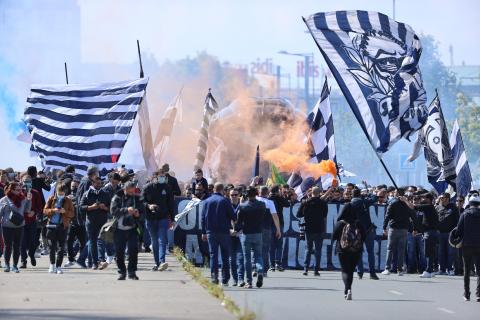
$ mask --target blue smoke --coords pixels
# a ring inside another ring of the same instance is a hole
[[[9,133],[13,136],[15,136],[21,131],[26,130],[26,127],[23,121],[17,121],[17,113],[16,111],[18,107],[17,100],[13,94],[9,91],[5,82],[14,74],[14,68],[7,64],[0,56],[0,73],[2,77],[0,84],[0,108],[2,108],[5,113],[5,117]]]

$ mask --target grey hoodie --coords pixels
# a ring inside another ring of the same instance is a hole
[[[10,222],[10,213],[13,211],[22,216],[23,218],[25,211],[31,211],[31,200],[24,199],[21,204],[20,208],[16,207],[10,199],[6,196],[0,199],[0,220],[3,227],[12,228],[21,228],[26,224],[24,220],[21,225],[16,225]]]

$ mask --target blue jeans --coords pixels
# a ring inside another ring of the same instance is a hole
[[[252,270],[251,251],[253,250],[254,259],[256,264],[256,269],[259,275],[264,273],[263,265],[262,248],[262,243],[263,233],[258,233],[256,234],[245,234],[241,235],[240,239],[242,246],[243,253],[245,260],[245,267],[247,282],[248,284],[252,284]]]
[[[160,264],[165,262],[165,258],[167,247],[167,234],[169,226],[169,220],[165,218],[166,219],[154,220],[147,220],[146,225],[151,241],[155,264],[159,266]]]
[[[395,229],[389,228],[388,231],[387,256],[386,262],[385,269],[390,271],[393,270],[392,265],[394,254],[397,258],[397,269],[399,272],[403,271],[405,255],[405,251],[408,231],[407,229]]]
[[[270,250],[270,264],[273,266],[277,265],[282,266],[282,259],[283,239],[283,234],[278,240],[275,236],[276,229],[274,228],[272,231],[272,236]],[[283,226],[281,226],[280,230],[283,230]]]
[[[99,242],[101,242],[102,241],[98,239],[99,233],[100,235],[100,230],[103,224],[91,223],[87,222],[86,227],[87,230],[88,244],[87,243],[89,257],[92,264],[93,265],[98,265],[99,260],[100,262],[99,255],[99,250],[100,252],[100,259],[101,257],[104,261],[104,255],[101,251],[100,249],[101,245],[99,247]]]
[[[423,235],[424,239],[424,248],[426,259],[426,271],[430,273],[434,272],[434,268],[435,260],[437,254],[438,240],[438,231],[434,230],[429,230],[431,231],[425,231]]]
[[[375,261],[374,244],[376,236],[376,230],[372,227],[366,234],[365,240],[364,242],[368,257],[369,272],[374,274],[376,270],[375,265]],[[363,254],[362,252],[358,265],[358,272],[362,274],[364,273]]]
[[[425,256],[423,234],[416,234],[414,237],[412,233],[408,233],[407,238],[407,244],[408,266],[408,270],[411,272],[423,272],[426,268],[426,261]]]
[[[449,233],[439,233],[439,244],[438,257],[440,269],[441,272],[449,271],[454,271],[453,265],[455,254],[455,247],[450,246],[448,238],[449,238]]]
[[[212,280],[218,280],[218,248],[220,247],[222,262],[222,283],[227,284],[230,278],[229,261],[230,254],[231,250],[231,238],[230,234],[216,233],[208,233],[207,235],[210,255],[210,266],[211,276]]]
[[[272,239],[272,229],[270,228],[268,229],[264,228],[262,234],[262,253],[263,269],[265,273],[268,271],[269,267],[269,259],[270,247]]]
[[[314,271],[320,271],[321,254],[323,242],[323,233],[308,233],[308,231],[305,235],[306,244],[306,248],[304,264],[304,271],[308,271],[310,265],[311,257],[313,250],[314,245],[315,247],[314,253],[315,257],[315,266]]]
[[[21,249],[21,260],[22,262],[26,262],[28,257],[30,257],[31,261],[33,259],[34,261],[35,257],[35,241],[37,233],[37,226],[36,222],[32,222],[34,223],[25,224],[24,228],[24,232],[22,244]]]
[[[97,241],[98,253],[99,262],[100,261],[106,261],[105,252],[106,254],[106,255],[111,257],[115,255],[114,243],[105,243],[103,240],[99,239]]]
[[[229,258],[230,260],[230,265],[232,277],[235,282],[244,282],[244,260],[242,248],[241,243],[239,237],[231,237],[231,253]]]

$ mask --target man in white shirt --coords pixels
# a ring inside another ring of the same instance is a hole
[[[260,196],[257,196],[257,200],[264,202],[267,208],[266,213],[264,220],[262,236],[262,249],[263,263],[264,277],[268,276],[267,275],[267,270],[269,270],[269,256],[271,243],[272,230],[275,230],[275,236],[278,240],[281,236],[281,233],[279,220],[277,212],[273,201],[268,199],[269,191],[268,187],[262,186],[260,189]]]

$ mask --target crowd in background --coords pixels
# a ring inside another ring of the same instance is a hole
[[[430,278],[436,275],[464,275],[465,290],[464,299],[470,299],[469,278],[475,264],[479,276],[480,254],[480,200],[478,191],[471,191],[467,198],[444,193],[439,195],[419,187],[394,188],[383,185],[373,187],[364,182],[359,186],[351,183],[323,190],[317,186],[310,188],[300,200],[296,191],[286,185],[260,186],[261,178],[255,177],[249,185],[209,184],[200,170],[196,170],[191,182],[179,183],[166,163],[159,171],[144,181],[132,171],[121,167],[100,178],[98,168],[89,167],[86,176],[78,177],[73,166],[46,173],[32,166],[24,172],[16,172],[10,168],[0,171],[0,215],[1,219],[0,254],[4,256],[4,271],[16,273],[29,265],[36,266],[36,259],[47,254],[50,260],[49,273],[63,274],[65,268],[75,266],[97,270],[105,269],[116,260],[120,281],[129,278],[138,281],[137,268],[138,251],[153,252],[153,271],[165,271],[168,267],[165,257],[174,244],[168,233],[175,227],[176,197],[200,200],[204,203],[201,217],[202,239],[208,243],[211,278],[213,283],[221,284],[251,288],[256,276],[256,287],[261,287],[268,272],[283,271],[282,257],[284,221],[283,209],[300,202],[297,216],[301,221],[301,238],[305,240],[306,250],[303,275],[308,276],[312,265],[314,276],[320,276],[320,264],[329,203],[345,204],[338,216],[332,235],[341,266],[346,300],[352,299],[351,287],[355,270],[361,280],[365,272],[362,257],[365,248],[371,280],[379,280],[375,266],[374,242],[377,236],[377,229],[381,228],[387,243],[386,266],[381,275],[417,273],[423,278]],[[383,226],[377,226],[372,223],[369,208],[373,205],[382,205],[387,207]],[[480,280],[477,280],[477,298],[480,294]],[[219,269],[219,250],[222,262]]]

